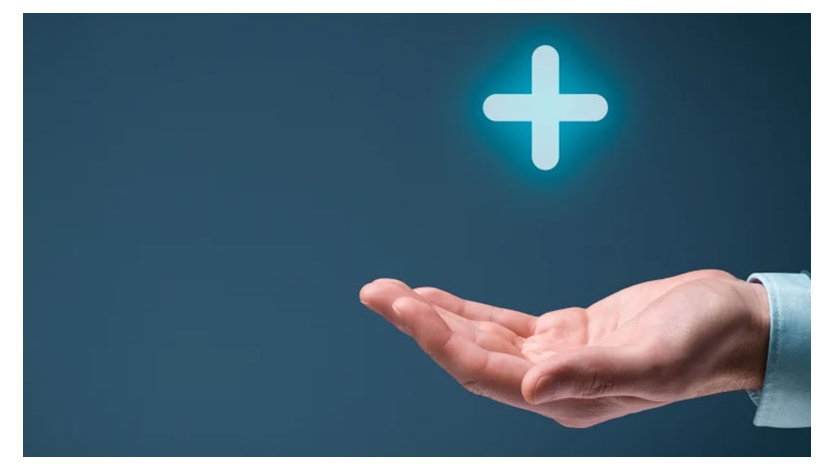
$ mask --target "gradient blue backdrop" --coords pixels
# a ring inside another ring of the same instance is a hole
[[[532,312],[588,303],[630,284],[699,268],[723,268],[743,277],[754,271],[798,271],[810,265],[810,16],[526,15],[492,16],[25,15],[24,20],[24,455],[810,455],[810,431],[753,428],[754,407],[743,392],[680,403],[582,430],[566,429],[544,418],[468,394],[402,335],[357,302],[358,288],[377,276],[399,277],[414,285],[438,285],[466,297]],[[482,99],[490,93],[529,91],[529,56],[540,43],[556,46],[561,55],[563,92],[604,94],[611,108],[603,122],[564,124],[560,164],[551,172],[537,171],[530,160],[529,125],[492,123],[481,114]]]

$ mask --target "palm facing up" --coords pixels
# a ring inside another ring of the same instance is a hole
[[[677,401],[720,392],[760,387],[766,360],[769,325],[767,298],[761,286],[745,283],[722,271],[704,270],[635,285],[614,294],[586,308],[569,308],[552,311],[538,317],[466,300],[432,287],[412,289],[398,280],[381,279],[364,286],[360,294],[361,301],[418,342],[419,346],[469,391],[552,418],[565,426],[585,427],[617,417]]]

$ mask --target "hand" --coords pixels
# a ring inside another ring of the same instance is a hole
[[[586,308],[566,308],[535,316],[465,300],[434,287],[412,288],[397,280],[379,279],[361,288],[360,301],[417,341],[418,345],[469,391],[506,404],[538,413],[569,427],[586,427],[618,417],[678,401],[728,391],[760,388],[764,377],[770,326],[767,294],[760,284],[746,283],[723,271],[705,270],[630,286]]]

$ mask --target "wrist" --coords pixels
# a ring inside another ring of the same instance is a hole
[[[744,381],[744,389],[759,390],[763,385],[767,361],[771,322],[769,301],[767,291],[761,283],[741,281],[743,285],[746,309],[750,324],[750,353]]]

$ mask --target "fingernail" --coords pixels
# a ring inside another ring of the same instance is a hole
[[[369,284],[366,284],[361,288],[359,292],[359,296],[360,302],[365,303],[364,299],[370,296],[370,294],[375,288],[372,283],[367,283]]]
[[[403,321],[403,312],[397,306],[398,303],[402,304],[402,302],[398,302],[399,298],[392,303],[392,310],[394,311],[396,318],[395,326],[399,329],[406,334],[411,335],[412,333],[411,329],[408,327],[408,323]]]
[[[555,381],[553,375],[547,375],[538,379],[534,390],[533,399],[533,404],[539,404],[545,401],[549,391],[552,387]]]
[[[402,303],[398,297],[392,304],[392,309],[397,317],[398,319],[402,317],[402,312],[400,308],[397,304],[401,304]]]

